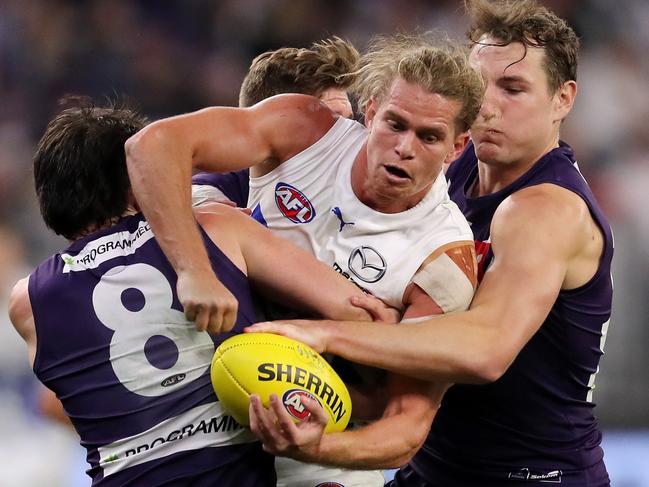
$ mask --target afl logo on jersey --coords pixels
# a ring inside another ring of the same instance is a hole
[[[315,209],[307,197],[298,189],[286,183],[278,182],[275,188],[275,199],[277,207],[284,216],[294,223],[302,224],[310,222],[315,216]]]
[[[318,484],[314,487],[345,487],[344,485],[337,482],[326,482]]]
[[[360,246],[353,249],[348,260],[348,266],[350,271],[359,279],[368,283],[373,283],[378,281],[384,276],[387,269],[387,264],[383,256],[373,248],[369,246]]]
[[[321,405],[318,399],[314,395],[303,389],[290,389],[283,394],[282,401],[287,411],[295,418],[302,421],[309,417],[310,413],[302,403],[302,398],[306,397],[316,402]]]

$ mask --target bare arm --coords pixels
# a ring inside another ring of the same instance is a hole
[[[310,344],[320,351],[330,352],[353,361],[424,379],[466,383],[482,383],[495,380],[503,374],[522,348],[542,324],[561,289],[585,283],[595,273],[599,252],[590,252],[590,266],[581,266],[580,274],[572,271],[573,262],[584,260],[583,249],[592,247],[592,221],[587,208],[577,195],[553,185],[541,185],[519,191],[501,204],[492,221],[491,239],[495,257],[468,311],[434,318],[427,322],[401,325],[397,327],[380,324],[365,325],[360,323],[316,322],[293,327],[276,327],[273,332],[289,334]]]
[[[214,171],[234,170],[262,163],[267,164],[269,169],[314,143],[330,128],[335,119],[331,112],[314,98],[300,95],[285,95],[268,100],[248,109],[217,107],[158,121],[148,126],[128,140],[125,147],[131,185],[138,204],[151,226],[159,243],[178,275],[178,295],[189,319],[196,321],[199,328],[216,332],[229,329],[235,323],[237,301],[214,277],[191,210],[191,167]]]
[[[247,274],[251,282],[267,295],[296,309],[304,310],[329,319],[370,321],[373,317],[361,308],[352,305],[349,299],[353,296],[364,296],[363,291],[325,264],[317,260],[310,254],[289,241],[277,236],[254,220],[237,210],[218,204],[211,204],[195,210],[201,225],[227,256]],[[389,316],[394,322],[397,318],[397,312],[388,307],[376,298],[372,298],[383,311],[383,318]]]
[[[17,282],[12,291],[9,300],[9,317],[15,329],[27,344],[30,365],[33,366],[36,350],[36,334],[33,316],[28,291],[28,282],[29,278],[24,278]]]
[[[444,393],[450,384],[428,382],[388,373],[388,402],[381,417],[375,422],[357,429],[340,433],[322,434],[328,419],[317,411],[312,411],[312,416],[306,424],[294,425],[277,403],[271,402],[271,410],[264,409],[258,401],[251,402],[251,429],[264,442],[264,448],[274,454],[290,456],[300,460],[349,468],[388,468],[400,466],[408,462],[424,442]],[[407,308],[404,315],[411,320],[441,312],[441,307],[418,286],[411,284],[405,294]],[[470,277],[462,271],[448,273],[448,281],[472,279],[475,266],[471,265]],[[456,288],[449,281],[449,288]],[[404,325],[392,325],[397,328]]]
[[[304,402],[311,415],[307,421],[296,425],[276,397],[270,401],[270,409],[264,408],[258,397],[251,397],[250,415],[252,431],[263,441],[265,450],[277,455],[289,456],[303,461],[348,468],[359,468],[370,469],[398,467],[407,463],[423,444],[446,387],[432,385],[401,378],[390,386],[392,398],[381,419],[359,429],[337,433],[322,434],[328,418],[319,404]]]

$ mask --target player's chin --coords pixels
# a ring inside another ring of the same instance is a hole
[[[499,146],[494,143],[490,141],[484,141],[480,142],[474,142],[475,151],[477,158],[482,162],[488,164],[497,162],[502,154],[502,150]]]

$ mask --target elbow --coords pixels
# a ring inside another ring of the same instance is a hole
[[[428,428],[424,434],[419,434],[404,439],[404,443],[398,454],[381,466],[381,468],[390,469],[399,468],[409,463],[418,451],[422,448],[428,433]]]
[[[500,379],[505,373],[513,360],[500,353],[492,351],[483,354],[482,357],[475,356],[468,367],[467,374],[467,382],[475,384],[485,384],[492,383]]]
[[[144,128],[127,139],[124,146],[127,166],[131,169],[141,161],[146,159],[146,155],[153,150],[157,141],[164,140],[164,136],[158,123],[153,123]]]

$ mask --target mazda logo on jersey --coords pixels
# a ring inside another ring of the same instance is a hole
[[[309,223],[315,216],[315,209],[307,197],[301,191],[287,183],[277,182],[275,189],[275,199],[277,207],[284,216],[294,223]]]
[[[348,260],[348,266],[350,271],[359,279],[368,283],[374,283],[381,279],[384,275],[387,268],[387,264],[383,256],[376,250],[369,246],[360,246],[353,249]]]

